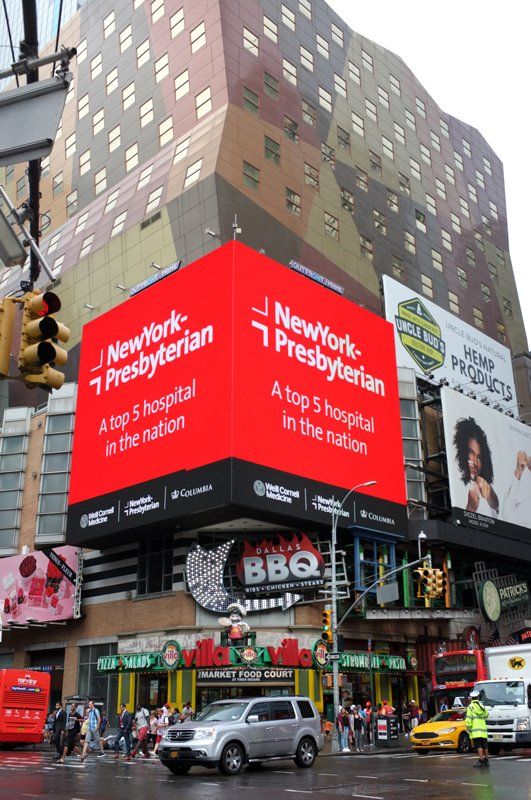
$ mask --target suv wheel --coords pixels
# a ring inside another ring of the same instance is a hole
[[[232,742],[225,747],[222,753],[218,767],[221,774],[231,776],[236,775],[240,773],[244,763],[244,753],[240,744],[236,742]]]
[[[191,764],[183,764],[169,763],[165,764],[172,774],[177,775],[184,775],[188,773],[191,768]]]
[[[300,742],[297,748],[297,751],[294,760],[296,765],[301,768],[308,768],[312,766],[315,760],[317,753],[317,748],[314,740],[308,737],[304,737]]]

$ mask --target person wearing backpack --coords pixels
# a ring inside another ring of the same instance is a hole
[[[134,723],[137,735],[137,741],[131,752],[131,757],[135,758],[139,748],[141,749],[145,758],[150,758],[150,754],[147,746],[148,739],[150,716],[149,711],[140,704],[136,705],[136,711],[134,719]]]
[[[98,743],[100,750],[99,757],[104,756],[104,751],[100,736],[100,728],[101,716],[92,699],[88,700],[85,737],[83,749],[80,757],[83,762],[88,754],[90,744],[93,740]]]

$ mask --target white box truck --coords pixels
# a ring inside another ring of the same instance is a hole
[[[498,754],[501,749],[508,749],[531,746],[531,643],[519,645],[485,648],[485,661],[488,679],[475,684],[475,688],[484,692],[482,703],[489,709],[487,724],[489,753]]]

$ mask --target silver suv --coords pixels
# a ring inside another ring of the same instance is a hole
[[[159,746],[158,753],[161,761],[173,774],[184,775],[195,765],[218,768],[223,775],[237,775],[245,764],[256,764],[266,760],[293,758],[298,767],[307,768],[312,766],[319,750],[324,746],[319,713],[311,700],[304,697],[290,696],[275,698],[246,698],[221,701],[210,704],[194,721],[176,725],[169,728]]]

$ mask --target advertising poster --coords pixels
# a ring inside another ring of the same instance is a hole
[[[468,391],[477,392],[490,401],[501,405],[504,409],[515,408],[517,400],[510,352],[508,348],[406,286],[387,276],[383,276],[386,318],[394,325],[397,365],[413,369],[424,377],[448,381],[450,386],[466,386]]]
[[[88,324],[83,331],[69,503],[68,540],[73,543],[93,542],[111,534],[174,519],[184,528],[193,515],[236,506],[299,519],[329,522],[348,490],[358,484],[376,480],[376,485],[359,490],[341,512],[339,525],[353,524],[403,534],[405,523],[405,485],[397,378],[392,326],[388,322],[238,242],[231,242],[195,263],[169,276]]]
[[[2,589],[2,621],[4,625],[10,622],[21,624],[31,621],[40,622],[54,622],[73,618],[76,583],[78,576],[78,550],[70,546],[62,546],[56,548],[37,551],[27,554],[7,557],[0,559],[0,585]]]
[[[451,500],[456,520],[470,527],[487,530],[510,536],[528,535],[531,527],[531,428],[494,409],[443,386],[441,393]]]

